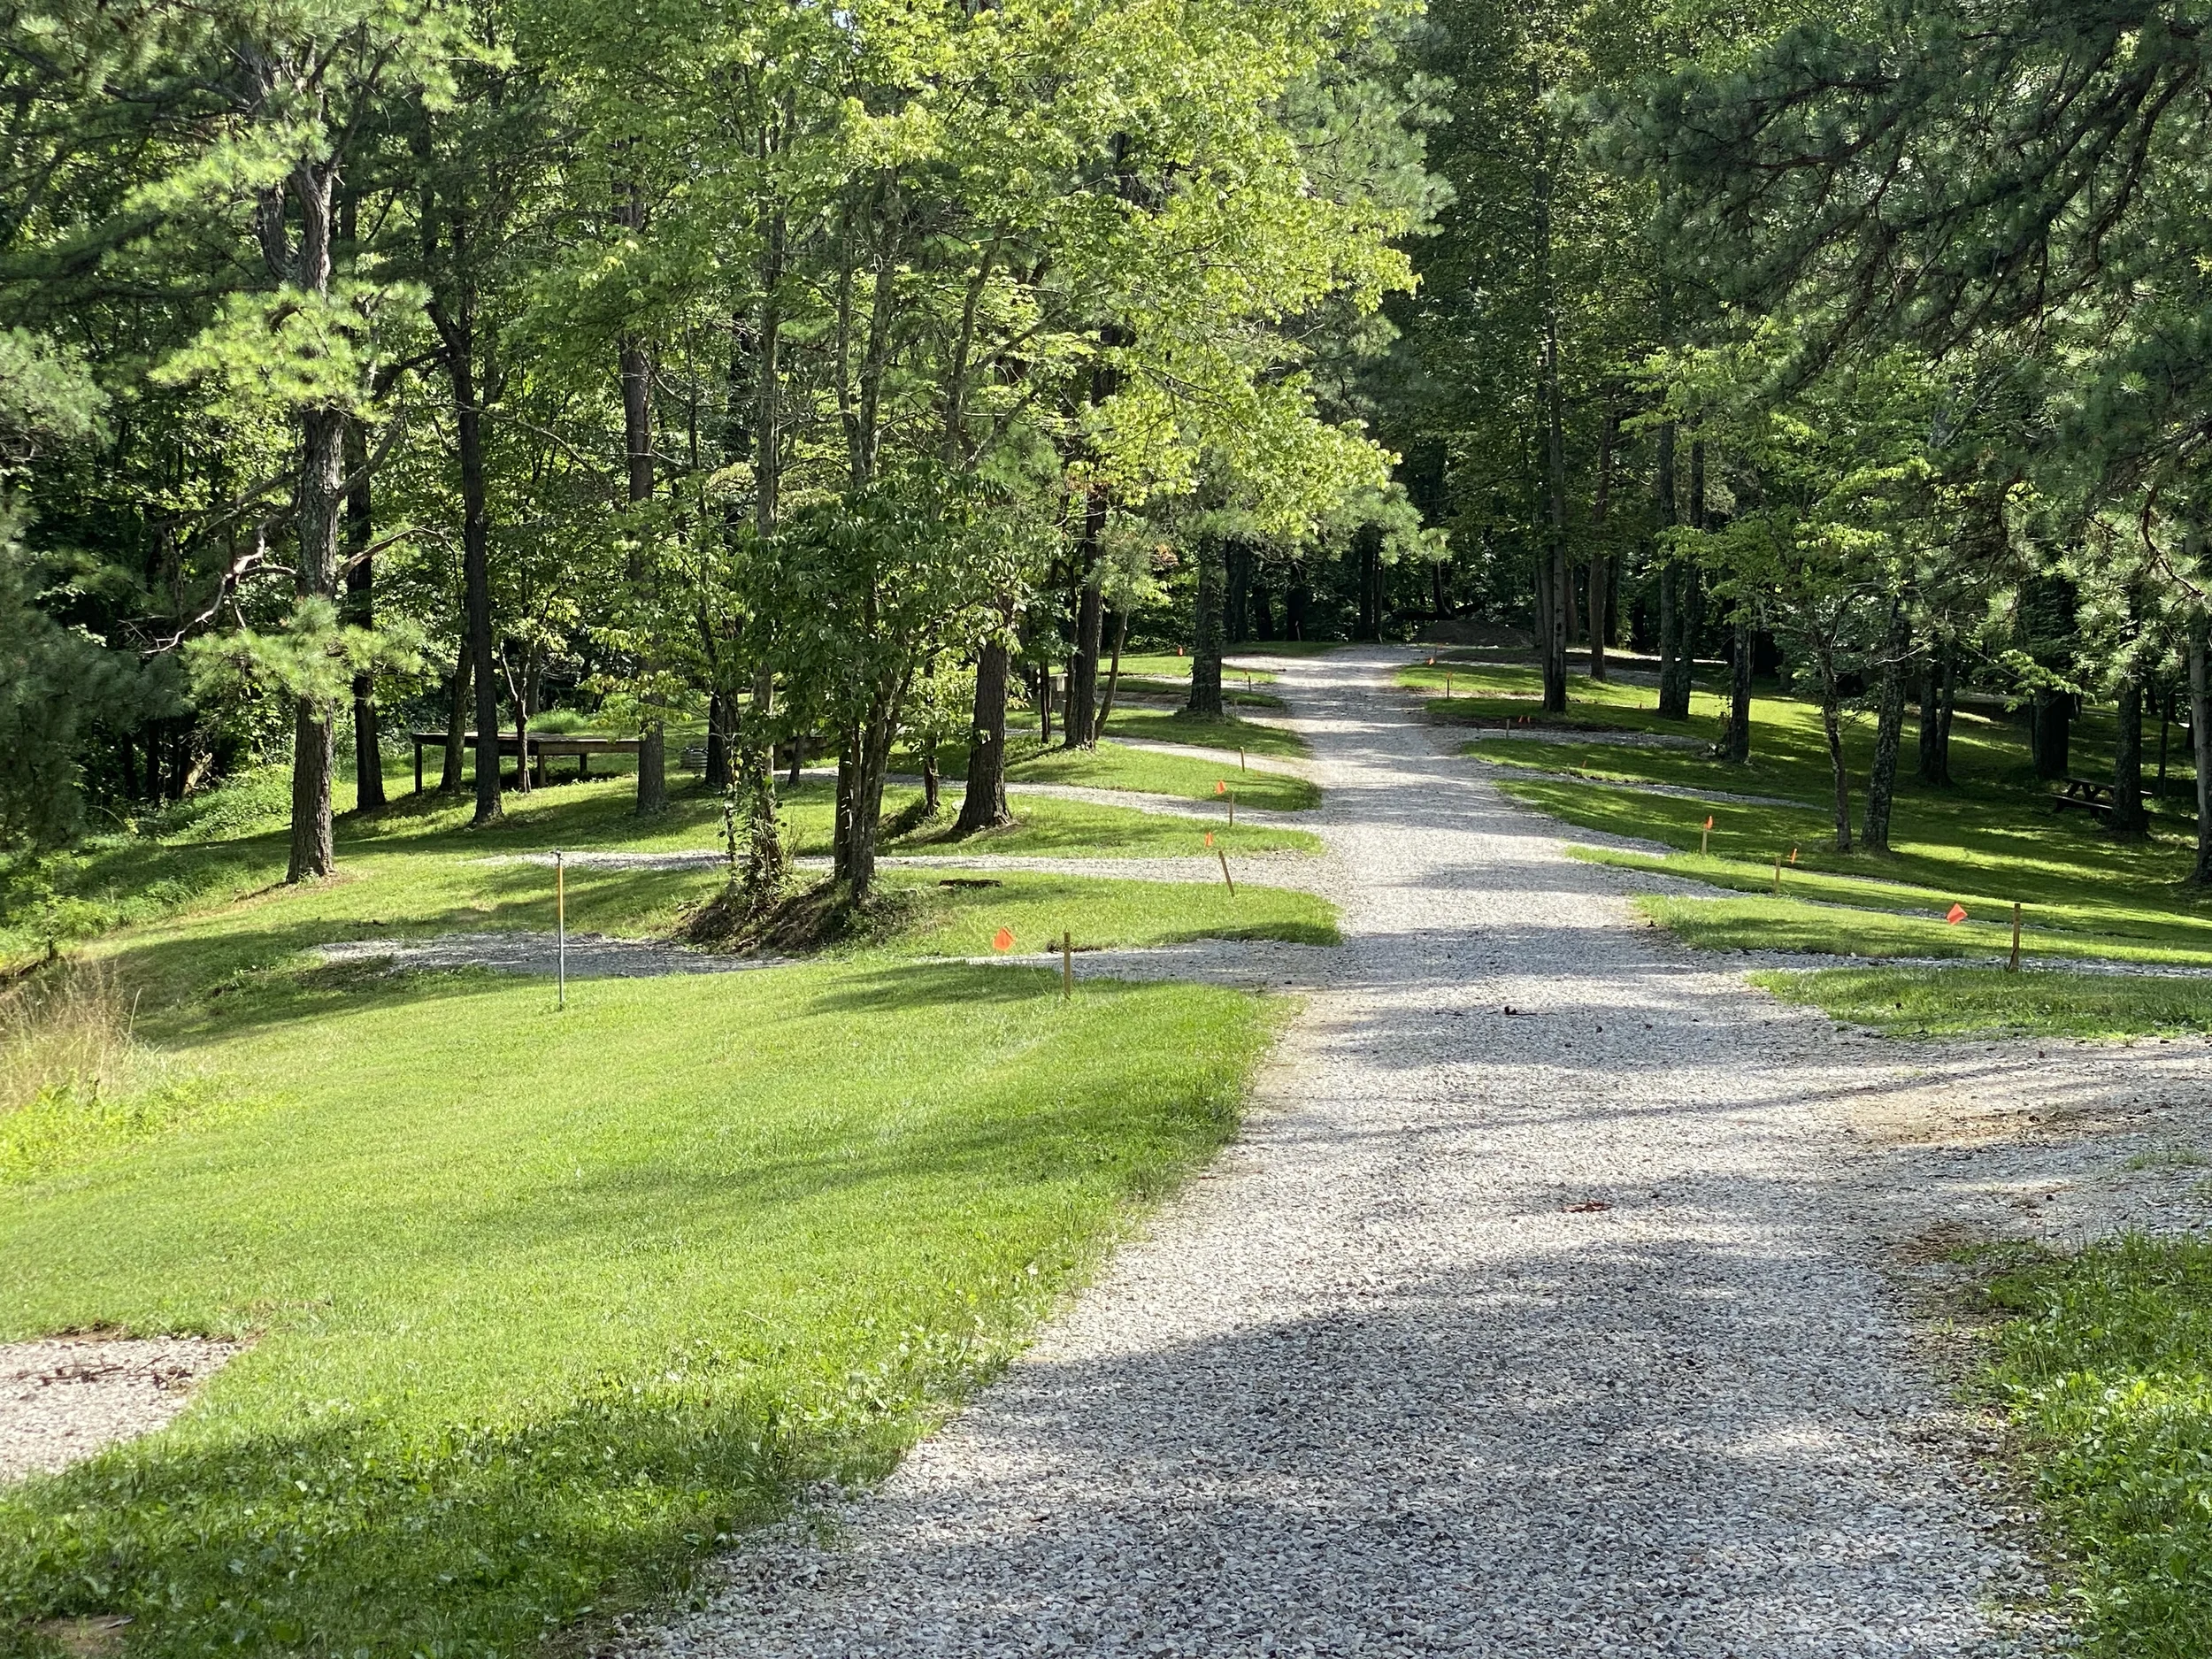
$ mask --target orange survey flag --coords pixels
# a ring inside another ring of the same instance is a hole
[[[1204,833],[1204,844],[1209,847],[1214,846],[1214,833],[1207,830]]]
[[[1217,795],[1226,795],[1226,787],[1225,780],[1217,780]]]
[[[1002,926],[994,934],[992,941],[995,949],[1002,953],[1010,950],[1015,942],[1015,937],[1010,929]]]
[[[1947,913],[1946,919],[1948,924],[1955,926],[1967,918],[1968,913],[1962,906],[1955,902]]]
[[[1793,866],[1797,863],[1799,851],[1798,848],[1793,847],[1789,857],[1789,862]]]
[[[1714,827],[1714,817],[1709,814],[1702,826],[1708,831]]]

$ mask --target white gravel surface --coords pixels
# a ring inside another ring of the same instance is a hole
[[[234,1344],[190,1338],[132,1339],[59,1338],[0,1345],[0,1483],[65,1468],[108,1445],[145,1434],[165,1425],[185,1407],[195,1387],[240,1350]]]
[[[1631,876],[1564,858],[1555,828],[1509,804],[1387,679],[1403,655],[1368,650],[1280,664],[1295,724],[1314,740],[1325,804],[1307,820],[1330,841],[1348,933],[1265,1075],[1248,1132],[996,1384],[872,1494],[833,1502],[733,1555],[710,1609],[633,1639],[664,1655],[1367,1655],[1882,1656],[2019,1653],[1995,1609],[2032,1581],[1971,1482],[1877,1262],[1869,1179],[1847,1099],[1886,1059],[1811,1013],[1776,1006],[1725,970],[1686,964],[1631,920]]]
[[[550,977],[560,970],[560,941],[549,932],[499,931],[448,934],[416,939],[375,938],[331,943],[318,948],[324,961],[338,964],[384,964],[399,971],[477,968]],[[669,974],[735,972],[780,965],[787,959],[777,956],[719,955],[650,941],[617,939],[595,934],[571,933],[566,941],[566,973],[570,979],[657,977]]]

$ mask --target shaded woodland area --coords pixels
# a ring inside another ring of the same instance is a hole
[[[1655,657],[1661,713],[1685,716],[1694,659],[1732,663],[1737,709],[1723,746],[1742,758],[1755,687],[1770,674],[1881,734],[1855,839],[1879,849],[1898,766],[1939,785],[1955,699],[1993,699],[2031,720],[2040,775],[2110,778],[2116,833],[2139,833],[2146,740],[2205,743],[2203,205],[2207,122],[2199,19],[2189,5],[1901,0],[1874,7],[1747,4],[165,4],[12,8],[0,119],[0,429],[8,503],[0,571],[0,832],[18,903],[58,850],[255,763],[293,767],[293,879],[329,872],[334,775],[373,811],[411,729],[442,734],[442,787],[492,823],[530,769],[500,764],[537,722],[634,741],[638,810],[659,811],[684,755],[728,802],[754,901],[783,887],[776,763],[838,764],[837,879],[866,899],[894,747],[967,747],[963,829],[1001,824],[1007,702],[1058,700],[1061,743],[1094,742],[1122,646],[1188,649],[1194,713],[1218,716],[1225,643],[1413,634],[1526,641],[1561,710],[1571,656],[1602,679],[1624,649]],[[2070,726],[2088,702],[2116,714],[2116,754],[2082,754]],[[2204,798],[2197,878],[2212,875],[2212,795]]]

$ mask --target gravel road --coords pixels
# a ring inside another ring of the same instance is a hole
[[[110,1445],[147,1433],[164,1425],[183,1409],[196,1386],[241,1350],[235,1344],[191,1338],[119,1339],[98,1337],[65,1337],[0,1345],[0,1484],[33,1474],[56,1471]]]
[[[881,1490],[826,1505],[730,1557],[709,1610],[632,1638],[635,1648],[672,1655],[1365,1655],[1881,1656],[2023,1653],[1995,1609],[2032,1582],[1972,1486],[1878,1270],[1845,1097],[1878,1062],[1870,1045],[1752,992],[1731,972],[1692,964],[1632,921],[1628,875],[1566,860],[1554,826],[1509,804],[1387,680],[1402,655],[1379,650],[1273,664],[1327,797],[1304,821],[1327,839],[1347,908],[1345,936],[1266,1074],[1248,1133],[973,1406],[915,1452]]]

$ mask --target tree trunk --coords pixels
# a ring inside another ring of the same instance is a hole
[[[625,423],[627,499],[634,505],[650,500],[656,477],[651,442],[651,360],[641,341],[626,337],[619,348],[619,371]],[[641,725],[635,810],[639,816],[652,816],[667,808],[664,728],[659,717],[646,718]],[[630,573],[633,582],[643,582],[649,576],[641,562],[634,558]],[[649,660],[644,665],[649,675],[655,665]]]
[[[2115,758],[2113,805],[2110,823],[2115,833],[2125,836],[2141,836],[2147,832],[2147,819],[2141,795],[2142,761],[2142,691],[2140,679],[2131,672],[2121,680],[2115,703],[2118,733]]]
[[[2032,708],[2032,745],[2038,778],[2047,781],[2065,778],[2070,769],[2070,752],[2072,694],[2040,687],[2033,695]]]
[[[866,721],[853,731],[856,753],[853,769],[850,808],[846,819],[847,842],[844,870],[849,902],[856,908],[865,904],[870,897],[875,872],[882,795],[899,705],[905,687],[878,685]]]
[[[472,680],[473,656],[472,641],[465,629],[459,643],[449,703],[447,729],[439,794],[458,795],[465,783],[465,744]]]
[[[2154,792],[2155,798],[2162,803],[2166,799],[2169,765],[2170,737],[2174,711],[2175,698],[2171,689],[2154,695],[2160,716],[2157,765]]]
[[[521,675],[509,674],[510,699],[513,707],[518,759],[516,791],[525,796],[531,793],[532,784],[527,739],[529,713],[527,692],[528,672],[526,660]]]
[[[1211,535],[1201,535],[1196,543],[1197,579],[1195,582],[1191,690],[1187,708],[1191,714],[1213,718],[1224,718],[1221,682],[1224,581],[1222,542]]]
[[[1106,689],[1094,726],[1094,739],[1103,736],[1107,722],[1112,711],[1118,689],[1119,666],[1125,642],[1128,623],[1128,612],[1125,606],[1117,611],[1117,625]]]
[[[367,551],[373,540],[373,501],[367,472],[365,446],[357,422],[347,422],[346,465],[349,472],[346,524],[349,565],[346,580],[349,619],[353,626],[365,630],[374,627],[373,556]],[[375,810],[386,806],[378,714],[372,676],[365,671],[355,675],[352,686],[357,811]]]
[[[1909,642],[1902,604],[1894,603],[1879,680],[1876,738],[1862,840],[1866,849],[1888,852],[1890,826],[1903,726],[1905,698],[1905,659]]]
[[[1361,639],[1380,642],[1382,624],[1379,549],[1376,532],[1371,527],[1363,527],[1356,534],[1359,565],[1360,602],[1359,632]],[[1221,584],[1221,573],[1217,571],[1217,588]],[[1217,595],[1216,604],[1217,611],[1221,602]]]
[[[1747,602],[1738,600],[1733,625],[1731,670],[1731,706],[1723,758],[1730,764],[1747,764],[1750,757],[1750,728],[1753,697],[1753,674],[1755,638],[1752,611]]]
[[[857,727],[849,725],[839,728],[833,829],[833,879],[842,882],[849,873],[860,738]]]
[[[1076,637],[1070,665],[1070,682],[1064,722],[1064,747],[1069,749],[1091,748],[1095,742],[1094,720],[1099,660],[1102,639],[1102,542],[1107,505],[1104,491],[1094,485],[1087,492],[1081,549],[1081,584],[1077,609]]]
[[[1831,764],[1833,795],[1836,851],[1848,853],[1853,846],[1848,778],[1845,762],[1840,718],[1840,699],[1832,664],[1822,664],[1823,706],[1822,710],[1824,730]]]
[[[335,600],[346,418],[334,409],[319,406],[300,417],[302,466],[295,501],[300,555],[295,591],[300,599]],[[296,698],[288,882],[326,877],[334,864],[330,795],[334,762],[334,711],[308,698]],[[328,295],[334,270],[337,167],[326,157],[296,167],[288,182],[299,215],[298,243],[288,274],[303,289],[318,296]],[[280,242],[284,198],[280,195],[264,203],[264,212],[273,207]]]
[[[1939,643],[1932,648],[1923,671],[1919,705],[1918,733],[1919,760],[1918,775],[1921,783],[1932,787],[1948,787],[1951,782],[1948,761],[1948,722],[1951,672],[1947,646]]]
[[[719,689],[711,692],[709,702],[709,720],[703,780],[708,788],[718,791],[727,790],[733,780],[730,757],[733,697]]]
[[[338,562],[341,500],[343,480],[343,415],[319,409],[302,417],[303,463],[297,497],[300,560],[295,588],[301,598],[334,598]],[[292,780],[290,850],[288,882],[327,877],[334,864],[331,796],[334,759],[334,711],[304,695],[295,700],[296,744]]]
[[[2200,887],[2212,884],[2212,616],[2200,610],[2191,621],[2189,664],[2192,705],[2191,727],[2197,804],[2197,845],[2191,882]]]
[[[656,473],[651,430],[651,358],[643,340],[626,334],[618,343],[618,375],[624,412],[627,499],[634,506],[652,497]],[[641,725],[635,810],[641,817],[658,814],[667,806],[664,735],[661,719],[649,716]],[[646,222],[645,197],[634,180],[618,183],[615,207],[616,220],[634,234],[642,232]],[[646,584],[650,575],[642,560],[633,555],[628,575],[633,584]],[[655,666],[649,657],[642,666],[649,677]]]
[[[471,363],[464,356],[453,369],[464,497],[464,570],[475,704],[476,746],[475,809],[472,825],[481,827],[503,818],[497,712],[498,693],[488,580],[488,511],[481,441],[481,426]]]
[[[1010,657],[1005,642],[995,638],[984,644],[978,659],[975,696],[962,806],[955,827],[956,835],[966,835],[1011,823],[1005,790],[1006,724]]]
[[[1658,674],[1663,708],[1665,691],[1673,676],[1673,661],[1677,648],[1675,566],[1662,546],[1663,561],[1658,571],[1657,640],[1660,659]],[[1676,422],[1663,421],[1658,429],[1655,477],[1655,506],[1659,529],[1663,532],[1678,524]]]
[[[1701,611],[1697,567],[1686,561],[1671,561],[1666,570],[1672,579],[1671,606],[1667,605],[1663,589],[1663,634],[1671,634],[1671,638],[1663,641],[1658,712],[1663,718],[1687,719],[1691,709],[1695,652]],[[1700,531],[1704,530],[1704,444],[1694,441],[1692,445],[1688,509],[1690,526]]]
[[[1593,503],[1592,523],[1598,540],[1590,557],[1588,580],[1589,673],[1594,681],[1605,682],[1611,615],[1611,560],[1602,543],[1602,534],[1609,514],[1611,477],[1619,420],[1618,415],[1608,412],[1601,429],[1597,480]]]
[[[1567,707],[1567,661],[1570,634],[1571,588],[1566,532],[1566,483],[1556,319],[1548,296],[1545,321],[1545,371],[1547,418],[1547,524],[1546,527],[1547,602],[1544,618],[1543,709],[1548,713],[1564,713]]]
[[[925,817],[932,820],[938,815],[941,804],[941,787],[936,742],[931,741],[925,749],[922,755],[923,798]]]

